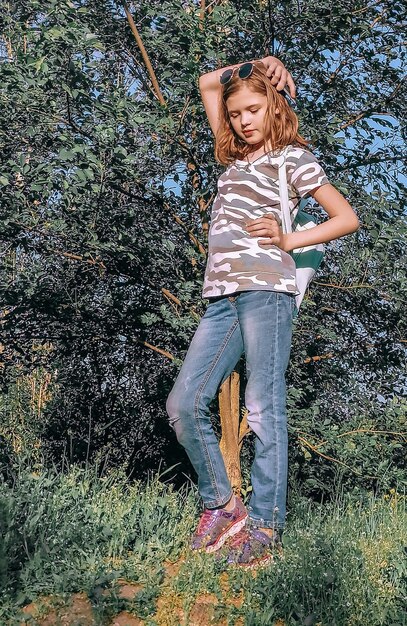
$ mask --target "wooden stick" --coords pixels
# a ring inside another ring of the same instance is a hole
[[[136,339],[136,342],[152,350],[157,352],[162,355],[172,360],[176,359],[175,358],[172,354],[145,341]]]
[[[335,354],[331,353],[327,353],[329,354],[321,355],[317,355],[312,357],[308,357],[302,362],[306,363],[315,362],[325,359],[333,358]]]
[[[165,288],[161,288],[162,293],[169,299],[179,306],[181,305],[181,301],[168,290]]]
[[[152,82],[157,96],[161,104],[165,106],[166,104],[165,100],[161,92],[156,75],[153,68],[147,52],[145,48],[132,16],[127,6],[126,2],[123,2],[124,9],[131,29],[141,53],[148,72],[150,76]]]
[[[105,265],[102,260],[92,258],[88,259],[83,256],[55,249],[50,248],[46,248],[46,251],[56,254],[58,254],[66,258],[80,262],[84,262],[89,264],[98,266],[103,269],[107,269]]]

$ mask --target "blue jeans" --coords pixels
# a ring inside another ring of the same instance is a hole
[[[185,449],[198,476],[198,489],[206,508],[217,508],[228,502],[233,494],[217,439],[211,424],[209,406],[218,391],[220,385],[231,373],[243,353],[245,354],[247,379],[245,402],[248,413],[248,422],[255,435],[255,455],[251,470],[252,493],[248,509],[250,517],[258,526],[281,529],[285,526],[288,452],[285,373],[289,359],[295,298],[287,294],[270,291],[244,291],[231,298],[225,296],[210,303],[193,338],[178,377],[167,401],[167,411],[178,441]]]

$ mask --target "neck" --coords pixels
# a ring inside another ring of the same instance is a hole
[[[251,148],[248,154],[252,156],[253,155],[258,152],[265,152],[266,150],[266,145],[263,143],[265,142],[259,142],[258,144],[254,144]]]

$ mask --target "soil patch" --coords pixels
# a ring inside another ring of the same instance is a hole
[[[143,626],[144,622],[138,618],[131,614],[126,611],[123,611],[115,617],[109,626]]]
[[[21,621],[21,626],[33,625],[38,626],[94,626],[94,616],[90,600],[84,592],[72,595],[68,603],[61,603],[60,606],[55,606],[56,602],[52,600],[51,596],[43,598],[37,602],[32,603],[23,608],[23,613],[27,616],[27,620]]]

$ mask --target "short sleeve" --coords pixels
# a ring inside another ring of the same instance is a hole
[[[322,167],[314,155],[310,152],[296,147],[287,157],[287,175],[288,181],[295,189],[298,193],[300,197],[304,197],[309,196],[310,192],[325,184],[330,183]]]

